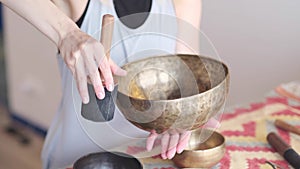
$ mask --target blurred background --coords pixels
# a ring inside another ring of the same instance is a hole
[[[262,99],[265,94],[280,84],[300,79],[300,1],[296,0],[285,1],[281,0],[246,0],[242,1],[226,0],[203,0],[203,14],[201,28],[214,45],[220,57],[229,67],[231,79],[230,93],[227,102],[226,109]],[[56,51],[55,46],[43,35],[30,25],[7,8],[1,7],[0,59],[0,159],[0,169],[8,168],[12,169],[17,168],[31,169],[40,168],[40,152],[44,137],[58,106],[60,98],[60,79],[55,55]],[[210,56],[213,51],[201,47],[201,54]]]

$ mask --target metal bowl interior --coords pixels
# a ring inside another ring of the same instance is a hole
[[[208,119],[217,113],[224,104],[228,92],[229,82],[229,74],[227,66],[222,62],[206,57],[195,55],[166,55],[162,56],[151,57],[126,64],[122,67],[127,71],[127,76],[118,78],[118,90],[116,100],[116,104],[125,117],[133,124],[142,129],[150,131],[154,129],[159,133],[169,129],[178,129],[191,130],[199,127],[206,123]]]
[[[82,157],[75,162],[73,166],[74,169],[143,169],[143,167],[139,160],[135,158],[134,157],[123,153],[117,152],[98,152],[100,153],[95,153]]]
[[[215,131],[202,129],[204,130],[195,130],[192,134],[188,145],[184,151],[180,154],[176,154],[176,156],[172,159],[176,166],[183,168],[210,168],[217,164],[222,158],[224,156],[225,152],[225,138],[219,133]],[[205,135],[210,135],[210,136],[206,141],[202,142],[200,134]]]

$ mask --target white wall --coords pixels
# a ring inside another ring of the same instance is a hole
[[[246,103],[259,99],[270,90],[281,83],[290,81],[300,79],[300,0],[207,0],[203,0],[203,7],[202,30],[211,40],[219,53],[222,60],[227,63],[230,69],[231,77],[231,84],[230,93],[227,106]]]
[[[60,81],[56,59],[56,48],[48,39],[33,27],[6,7],[3,11],[4,17],[4,35],[6,68],[7,68],[8,93],[10,108],[13,112],[40,127],[47,129],[50,125],[52,119],[57,109],[61,93],[60,86]]]

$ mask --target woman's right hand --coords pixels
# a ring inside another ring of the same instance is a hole
[[[123,76],[126,75],[126,71],[117,66],[111,59],[107,60],[104,49],[101,43],[96,40],[90,36],[78,29],[67,34],[60,42],[58,47],[63,58],[67,66],[71,70],[76,81],[77,87],[83,103],[87,104],[89,101],[89,96],[87,86],[87,82],[90,81],[94,88],[95,93],[99,99],[103,99],[105,96],[104,88],[102,81],[103,80],[105,83],[105,87],[110,91],[112,91],[114,87],[114,83],[112,74],[119,76]],[[103,77],[101,81],[100,77]]]

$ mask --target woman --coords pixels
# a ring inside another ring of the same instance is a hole
[[[177,41],[159,37],[153,37],[156,41],[149,43],[145,43],[149,37],[146,35],[135,37],[129,41],[124,40],[124,33],[129,37],[144,32],[143,27],[151,31],[151,15],[154,21],[163,17],[168,21],[168,17],[177,17],[199,30],[200,25],[201,9],[201,0],[195,0],[100,0],[55,0],[51,1],[31,0],[23,0],[21,4],[19,0],[1,0],[2,3],[24,18],[38,29],[54,42],[59,51],[58,59],[62,78],[63,97],[59,109],[49,130],[47,136],[44,146],[42,155],[43,163],[43,168],[62,168],[73,164],[76,159],[91,152],[104,151],[130,140],[147,137],[147,149],[151,150],[158,135],[154,131],[150,133],[137,129],[121,116],[119,112],[116,112],[116,117],[109,123],[98,124],[92,127],[99,129],[96,133],[91,130],[90,124],[83,119],[78,118],[77,114],[81,109],[81,102],[85,104],[89,102],[89,95],[86,82],[90,81],[98,98],[103,99],[105,95],[104,89],[101,81],[100,74],[105,82],[105,87],[112,92],[114,84],[112,75],[124,76],[127,73],[118,66],[124,63],[124,60],[130,61],[129,56],[135,56],[137,53],[146,57],[153,53],[153,51],[146,53],[150,48],[162,48],[163,51],[169,53],[179,52],[179,53],[192,51]],[[131,24],[132,19],[125,19],[118,23],[123,25],[125,29],[121,29],[122,25],[115,24],[114,41],[121,40],[111,52],[111,59],[107,60],[105,54],[102,44],[98,41],[101,22],[101,17],[108,13],[113,15],[118,18],[138,12],[149,12],[148,14],[132,18],[142,18],[139,22]],[[171,159],[176,153],[180,153],[186,145],[189,138],[190,132],[166,132],[162,134],[161,145],[161,155],[163,159],[167,158]],[[177,38],[183,37],[185,33],[183,27],[179,24],[176,33]],[[77,90],[72,90],[73,87],[72,83],[74,77]],[[166,29],[164,25],[159,25],[159,29]],[[157,49],[154,53],[159,53]]]

